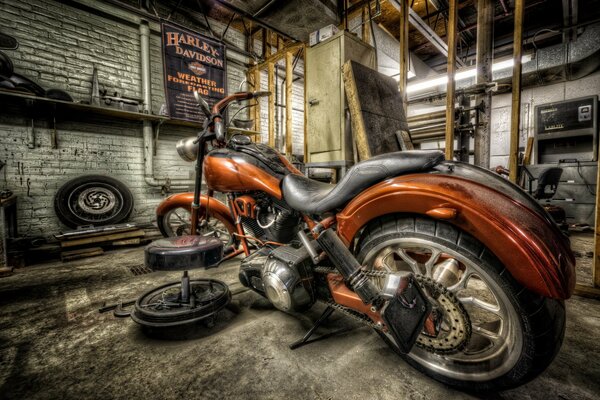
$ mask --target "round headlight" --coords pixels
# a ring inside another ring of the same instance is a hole
[[[183,160],[192,162],[196,160],[197,158],[199,147],[196,135],[191,137],[185,138],[178,141],[176,145],[176,148],[179,155]]]

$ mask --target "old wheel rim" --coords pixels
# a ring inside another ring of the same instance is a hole
[[[69,210],[72,214],[89,223],[101,223],[109,220],[122,211],[124,202],[123,198],[119,190],[111,185],[102,183],[86,183],[75,188],[70,194],[68,198],[67,203]]]
[[[167,232],[168,236],[176,236],[189,235],[191,231],[191,214],[187,209],[181,208],[175,208],[167,212],[164,217],[165,221],[165,229]],[[213,236],[219,238],[225,246],[231,243],[231,235],[223,223],[215,218],[210,218],[207,223],[204,220],[199,229],[200,234],[204,236]]]
[[[452,258],[459,263],[461,272],[458,281],[446,288],[453,292],[468,312],[471,322],[472,332],[471,337],[464,350],[454,354],[441,355],[432,353],[415,345],[408,356],[425,368],[447,377],[467,381],[481,381],[493,379],[503,375],[515,366],[520,356],[523,343],[521,327],[517,313],[507,296],[486,271],[475,261],[446,246],[425,239],[413,238],[396,238],[380,244],[374,248],[366,255],[364,262],[368,269],[401,270],[408,270],[431,278],[436,267],[441,261]],[[375,284],[381,284],[375,279]],[[393,343],[393,338],[387,336]]]

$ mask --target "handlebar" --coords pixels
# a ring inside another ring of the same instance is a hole
[[[271,94],[270,92],[258,91],[256,92],[238,92],[225,97],[215,104],[213,106],[211,110],[213,116],[214,126],[214,130],[217,141],[221,143],[225,141],[225,129],[221,115],[221,112],[231,103],[235,101],[240,101],[267,96]]]

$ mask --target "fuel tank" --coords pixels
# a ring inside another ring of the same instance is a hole
[[[292,173],[301,174],[288,160],[275,150],[263,144],[257,143],[236,144],[231,140],[227,147],[212,150],[204,159],[203,170],[204,176],[209,189],[220,192],[239,192],[262,191],[277,199],[282,199],[280,184],[282,178],[286,175]]]

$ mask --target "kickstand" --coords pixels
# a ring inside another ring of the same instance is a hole
[[[309,339],[317,328],[328,319],[335,309],[329,306],[328,306],[322,314],[317,320],[314,324],[301,339],[289,345],[290,349],[293,350],[316,341],[321,340],[339,333],[347,330],[345,329],[339,330],[322,335],[315,339],[309,341]]]

